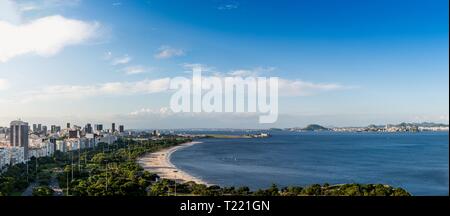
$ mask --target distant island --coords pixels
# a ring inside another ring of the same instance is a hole
[[[324,131],[331,130],[327,128],[320,125],[315,124],[311,124],[309,125],[302,129],[302,130],[307,131]]]
[[[297,127],[287,128],[283,130],[302,132],[300,131],[324,131],[347,132],[410,132],[433,131],[449,131],[449,125],[440,123],[422,122],[424,123],[402,123],[395,125],[396,124],[376,125],[372,124],[364,127],[325,127],[318,124],[310,124],[303,128]]]

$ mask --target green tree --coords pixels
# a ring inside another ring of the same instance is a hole
[[[35,187],[33,190],[32,195],[35,196],[51,196],[55,193],[54,192],[50,187],[46,186],[38,186],[40,187]]]

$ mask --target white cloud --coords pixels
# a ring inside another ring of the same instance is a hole
[[[202,74],[202,76],[210,75],[211,76],[223,77],[223,73],[220,72],[216,70],[216,68],[205,64],[195,63],[185,63],[181,65],[185,70],[184,73],[187,74],[192,75],[192,71],[196,70],[197,69],[201,70]]]
[[[275,70],[275,67],[256,67],[258,68],[248,69],[241,69],[233,70],[228,73],[228,75],[233,76],[251,77],[255,77],[259,76],[264,73],[271,72]]]
[[[132,59],[130,56],[126,55],[123,56],[118,58],[113,59],[111,64],[114,65],[118,65],[125,64],[129,63]]]
[[[255,72],[255,71],[243,69],[238,69],[240,70],[234,70],[228,73],[228,75],[233,76],[250,77],[248,76],[255,77],[259,75]]]
[[[25,24],[16,25],[0,20],[0,62],[5,62],[17,56],[31,53],[43,56],[50,56],[56,54],[65,47],[71,45],[79,44],[88,40],[96,36],[99,28],[99,23],[89,23],[72,19],[68,19],[58,15],[51,16],[40,18],[29,23]]]
[[[184,50],[180,49],[173,48],[169,46],[161,46],[158,51],[159,51],[155,56],[155,58],[160,59],[164,59],[178,56],[182,56],[185,54]]]
[[[179,112],[175,113],[168,107],[162,107],[160,108],[142,108],[126,114],[126,116],[138,118],[138,119],[151,117],[164,118],[169,117],[186,118],[199,117],[209,119],[213,119],[217,120],[232,117],[246,118],[249,117],[258,117],[259,113],[223,113],[213,112],[209,113],[201,112],[203,113],[187,112]]]
[[[39,9],[37,6],[33,5],[24,5],[22,6],[18,9],[22,12],[25,12],[37,10]]]
[[[8,88],[9,87],[9,83],[8,80],[4,79],[0,79],[0,90],[4,90]]]
[[[219,5],[217,8],[217,9],[222,10],[230,10],[237,9],[239,7],[239,3],[237,2],[228,2],[230,3]]]
[[[341,90],[357,88],[353,86],[345,86],[340,84],[334,83],[318,83],[308,82],[300,80],[295,80],[279,79],[279,94],[282,96],[308,96],[316,94],[322,92],[327,92]]]
[[[65,99],[81,99],[98,96],[109,95],[121,96],[125,95],[142,94],[149,94],[153,93],[164,92],[168,90],[169,82],[169,78],[161,78],[163,79],[145,80],[133,82],[112,82],[95,85],[62,85],[48,86],[41,89],[25,92],[19,97],[22,98],[21,102],[23,103],[46,100]]]
[[[277,69],[274,67],[257,67],[249,69],[235,69],[225,73],[220,71],[216,70],[216,68],[205,64],[197,63],[185,63],[181,66],[188,71],[184,72],[191,73],[195,69],[200,69],[204,75],[206,72],[206,74],[220,77],[229,76],[251,77],[256,77],[266,75],[271,72],[275,71]]]
[[[158,109],[147,108],[143,108],[132,112],[127,115],[134,116],[143,116],[150,115],[163,116],[167,116],[172,115],[174,114],[170,108],[166,107],[162,107]]]
[[[124,74],[131,75],[145,73],[149,71],[153,70],[153,68],[145,67],[141,65],[126,65],[132,61],[132,57],[131,57],[127,54],[124,55],[120,57],[114,57],[113,53],[110,51],[108,51],[104,53],[103,58],[104,60],[109,61],[110,61],[112,65],[117,66],[123,65],[124,66],[121,70],[121,72],[126,73]]]
[[[203,70],[208,70],[210,67],[204,64],[196,63],[186,63],[182,64],[182,67],[189,70],[193,70],[195,68],[199,68]]]
[[[78,6],[81,2],[83,0],[40,0],[40,2],[38,1],[40,3],[49,7],[63,7],[72,6],[70,7]]]
[[[79,5],[81,1],[82,0],[37,0],[33,1],[23,1],[17,2],[18,7],[20,12],[27,12],[39,10],[55,9],[59,8],[68,7],[74,7]]]
[[[139,74],[147,72],[150,70],[151,70],[151,68],[147,68],[143,66],[139,65],[137,65],[133,66],[125,67],[123,70],[125,74],[130,75]]]
[[[7,22],[17,24],[22,20],[22,15],[26,13],[39,10],[41,11],[45,10],[47,11],[53,9],[60,9],[66,7],[71,7],[78,6],[81,0],[33,0],[35,1],[27,0],[19,0],[21,1],[13,0],[0,0],[0,19]]]
[[[111,82],[95,85],[57,85],[44,87],[44,88],[31,91],[28,91],[17,96],[17,98],[22,98],[21,102],[24,103],[36,101],[60,99],[82,99],[86,98],[106,95],[121,96],[141,94],[146,94],[168,92],[169,90],[170,78],[163,78],[151,80],[148,79],[134,82]],[[354,88],[338,84],[328,83],[323,84],[319,83],[306,82],[298,80],[293,80],[279,79],[279,92],[280,96],[308,96],[320,93],[325,92],[349,89]],[[0,81],[0,86],[7,86]]]
[[[23,22],[22,14],[30,11],[79,5],[80,0],[54,0],[22,1],[0,0],[0,63],[5,62],[17,56],[28,54],[35,54],[43,56],[50,56],[56,54],[66,46],[78,44],[86,41],[98,35],[99,31],[99,24],[95,22],[91,23],[73,19],[69,19],[59,15],[43,17]]]

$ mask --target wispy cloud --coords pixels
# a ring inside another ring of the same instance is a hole
[[[359,88],[358,86],[352,86],[344,85],[337,83],[322,83],[310,82],[297,79],[289,79],[279,78],[279,92],[280,96],[310,96],[326,92],[338,91]],[[191,73],[195,69],[200,69],[204,75],[203,78],[207,78],[211,75],[218,77],[222,79],[227,76],[240,77],[246,78],[247,77],[260,77],[258,76],[268,77],[273,76],[273,74],[269,74],[277,69],[274,67],[257,67],[250,69],[238,69],[232,70],[226,73],[215,70],[215,68],[204,64],[196,63],[187,63],[183,64],[184,68],[190,70],[186,73]]]
[[[68,7],[73,7],[78,6],[81,2],[81,0],[33,0],[35,1],[27,0],[23,1],[14,1],[14,4],[16,4],[17,13],[20,14],[24,14],[29,12],[38,11],[42,11],[56,9]],[[3,1],[12,1],[10,0],[0,0],[0,2]]]
[[[129,55],[124,55],[124,56],[113,59],[111,63],[113,65],[118,65],[125,64],[129,63],[132,59]]]
[[[119,69],[120,71],[127,75],[132,75],[146,73],[154,70],[156,69],[152,67],[148,67],[141,65],[131,65],[130,62],[132,61],[132,57],[127,54],[123,55],[119,57],[115,57],[111,51],[108,51],[103,54],[103,60],[108,61],[109,61],[111,65],[119,67],[119,66],[123,67]]]
[[[345,90],[359,88],[356,86],[348,86],[337,83],[317,83],[298,80],[279,79],[279,92],[280,96],[309,96],[318,94],[323,92],[327,92]]]
[[[113,2],[112,5],[113,7],[117,7],[122,5],[122,2]]]
[[[139,94],[148,94],[168,91],[169,82],[169,78],[161,78],[163,79],[146,80],[131,82],[111,82],[94,85],[60,85],[48,86],[41,89],[25,92],[20,95],[20,103],[26,103],[36,101],[50,100],[67,99],[82,99],[92,97],[107,95],[119,96]]]
[[[182,56],[186,54],[185,53],[184,50],[180,49],[173,48],[169,46],[162,46],[158,49],[158,53],[153,56],[158,59],[164,59],[178,56]]]
[[[239,7],[239,3],[237,2],[231,1],[233,2],[224,3],[218,6],[217,9],[220,10],[230,10],[237,9]]]
[[[46,5],[50,7],[68,7],[68,6],[72,7],[80,5],[80,3],[83,1],[81,0],[39,0],[37,1],[43,5]]]
[[[16,25],[21,23],[23,18],[22,16],[27,13],[35,11],[40,11],[70,7],[78,6],[82,0],[19,0],[0,0],[0,20],[11,23],[16,24]]]
[[[16,98],[22,98],[21,103],[36,101],[62,99],[81,99],[105,95],[120,96],[128,95],[145,94],[168,92],[169,90],[170,78],[161,78],[152,80],[148,79],[134,82],[112,82],[95,85],[57,85],[44,87],[40,89],[24,92]],[[350,89],[354,88],[354,87],[331,83],[317,83],[295,80],[279,79],[279,92],[280,96],[309,96],[321,93],[326,92]],[[0,82],[0,86],[2,86],[1,81]],[[203,78],[208,78],[207,76]]]
[[[257,68],[249,69],[241,69],[233,70],[227,73],[227,75],[234,76],[252,77],[256,77],[262,75],[262,74],[274,71],[277,68],[273,67],[255,67]]]
[[[128,75],[133,75],[138,74],[145,73],[149,71],[153,70],[153,68],[148,68],[141,65],[132,65],[134,66],[129,66],[122,69],[123,72]]]
[[[174,113],[169,107],[162,107],[160,108],[144,108],[116,116],[117,119],[123,119],[123,121],[130,122],[130,124],[142,124],[142,128],[148,128],[148,122],[152,122],[154,125],[158,125],[159,128],[187,128],[200,127],[195,122],[203,122],[201,127],[210,128],[222,128],[226,127],[231,128],[255,128],[257,120],[260,114],[258,113],[223,113],[215,112],[207,113],[203,112],[199,113],[189,112]]]
[[[131,112],[126,114],[125,116],[138,118],[145,118],[152,117],[161,118],[174,117],[178,119],[180,118],[190,118],[194,117],[197,118],[199,117],[207,119],[215,119],[216,121],[222,118],[236,117],[240,118],[253,117],[258,117],[259,113],[221,113],[217,112],[205,113],[183,112],[174,112],[168,107],[162,107],[160,108],[142,108]]]
[[[197,69],[202,71],[203,73],[208,72],[214,72],[215,68],[207,65],[206,64],[194,63],[185,63],[181,65],[186,71],[184,72],[191,74],[193,70],[195,70]]]
[[[24,5],[22,6],[18,9],[22,12],[26,12],[31,11],[38,10],[38,7],[34,5]]]
[[[138,110],[132,112],[127,115],[134,116],[144,116],[149,115],[166,116],[172,115],[174,114],[170,108],[166,107],[162,107],[158,109],[146,108],[142,108]]]
[[[132,82],[111,82],[93,85],[55,85],[43,87],[35,90],[18,93],[12,97],[21,99],[20,101],[25,103],[32,101],[48,100],[65,98],[74,99],[80,99],[105,95],[119,96],[128,95],[156,93],[169,92],[170,78],[163,78],[159,79],[148,79]],[[358,88],[357,86],[350,86],[331,82],[325,83],[305,81],[298,79],[289,79],[279,78],[279,96],[297,97],[300,96],[310,96],[323,93],[347,90]],[[183,68],[188,69],[191,73],[194,68],[199,68],[204,72],[208,72],[203,74],[203,78],[206,79],[213,77],[221,79],[222,85],[224,87],[224,78],[228,76],[253,77],[259,76],[260,73],[270,73],[276,69],[273,67],[258,67],[251,69],[238,69],[223,73],[217,71],[212,67],[202,64],[182,64]],[[153,70],[153,68],[140,65],[132,65],[128,66],[124,65],[121,71],[128,75],[139,74]],[[128,55],[118,58],[113,58],[111,53],[107,52],[104,57],[113,59],[113,62],[120,65],[128,63],[131,59]],[[0,87],[7,86],[7,81],[0,81]],[[190,80],[190,75],[186,76]]]

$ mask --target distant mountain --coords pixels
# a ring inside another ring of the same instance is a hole
[[[412,127],[410,126],[419,127],[444,127],[449,126],[448,124],[436,123],[429,122],[417,123],[404,123],[404,122],[397,125],[394,126],[403,127],[409,127],[407,126]]]
[[[368,125],[367,128],[382,128],[386,126],[382,125],[378,125],[370,124],[372,125]]]
[[[278,128],[271,128],[268,130],[275,131],[281,131],[284,129]]]
[[[307,131],[325,131],[329,130],[329,129],[320,125],[315,124],[311,124],[309,125],[302,129],[302,130]]]
[[[426,122],[422,122],[424,123],[417,123],[416,125],[420,127],[444,127],[449,126],[448,124],[436,123]]]

